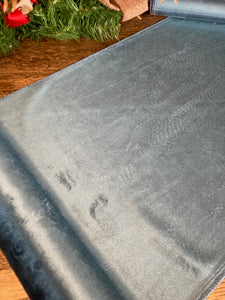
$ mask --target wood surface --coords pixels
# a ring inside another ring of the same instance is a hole
[[[14,91],[32,83],[45,77],[100,50],[118,41],[114,41],[100,43],[84,39],[80,41],[71,41],[63,42],[47,39],[45,39],[37,45],[34,41],[28,40],[23,41],[18,49],[5,58],[0,58],[0,97],[6,96]],[[29,299],[11,268],[2,252],[0,250],[0,300],[22,300]],[[162,17],[146,15],[145,13],[141,18],[136,18],[122,24],[121,29],[120,39],[125,38],[161,20]],[[208,300],[225,300],[225,279],[210,296]]]

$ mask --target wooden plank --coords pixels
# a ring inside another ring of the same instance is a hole
[[[208,300],[225,300],[225,278],[220,285],[215,289],[207,299]]]
[[[29,299],[21,284],[13,271],[8,263],[7,259],[6,259],[1,250],[0,251],[0,299],[3,300],[27,300]]]
[[[116,40],[102,43],[91,40],[83,39],[80,41],[76,41],[72,40],[65,42],[49,39],[44,39],[37,45],[34,41],[28,40],[21,42],[21,46],[8,57],[0,59],[0,69],[5,71],[0,73],[0,97],[5,96],[14,91],[41,79],[63,68],[109,46],[118,41]],[[156,16],[145,15],[140,19],[136,18],[122,24],[120,38],[121,40],[163,19],[162,17]]]

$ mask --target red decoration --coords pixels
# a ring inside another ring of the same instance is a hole
[[[26,24],[30,22],[29,15],[25,15],[18,9],[14,10],[16,11],[10,13],[9,15],[5,14],[5,24],[10,28],[18,27]],[[32,3],[36,4],[39,2],[36,0],[30,0]],[[1,4],[2,9],[3,9],[3,5]]]

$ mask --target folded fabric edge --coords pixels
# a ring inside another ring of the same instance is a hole
[[[38,254],[32,246],[28,238],[23,231],[20,224],[13,215],[12,210],[3,200],[3,196],[0,191],[0,229],[0,246],[2,250],[30,298],[33,299],[65,299],[66,295],[62,293],[52,276],[44,265]]]
[[[210,277],[208,281],[203,288],[198,294],[196,297],[196,293],[192,298],[192,299],[201,300],[206,300],[209,296],[215,289],[223,280],[225,277],[225,257],[224,257],[221,262],[223,262],[216,268],[215,269],[215,273]]]
[[[30,170],[26,166],[24,159],[19,156],[11,140],[1,125],[0,136],[0,244],[3,251],[25,288],[31,299],[48,299],[61,300],[75,298],[82,299],[82,295],[90,293],[89,295],[90,299],[104,299],[106,295],[110,299],[126,299],[124,294],[129,294],[125,287],[119,287],[108,272],[105,271],[97,257],[89,248],[84,240],[81,236],[80,229],[70,225],[60,212],[53,198],[43,190]],[[57,264],[65,266],[58,269],[56,275],[55,270]],[[75,280],[79,277],[79,281]]]

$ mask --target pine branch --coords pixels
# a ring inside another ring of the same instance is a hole
[[[4,19],[4,15],[0,7],[0,57],[1,55],[5,56],[9,54],[9,52],[17,47],[18,47],[19,43],[15,37],[15,30],[13,29],[9,29],[6,25],[5,27]]]
[[[12,30],[7,28],[2,21],[2,16],[1,14],[0,33],[0,43],[3,47],[0,47],[0,54],[7,54],[10,49],[16,47],[18,44],[18,40],[22,40],[26,38],[30,38],[36,40],[37,42],[42,38],[53,38],[61,40],[76,39],[83,37],[101,41],[113,39],[118,39],[120,27],[120,13],[110,10],[104,6],[97,0],[42,0],[33,10],[30,14],[30,23]],[[6,32],[11,34],[7,38],[3,37]]]

